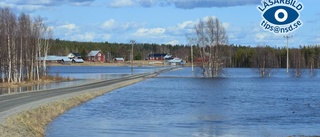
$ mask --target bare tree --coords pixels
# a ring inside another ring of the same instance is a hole
[[[253,63],[252,61],[253,68],[257,68],[258,72],[259,73],[261,77],[270,77],[272,73],[273,67],[274,66],[276,66],[278,64],[276,56],[272,48],[268,46],[264,47],[259,46],[255,48],[255,53],[253,59]]]
[[[43,48],[43,54],[44,60],[48,59],[47,58],[47,57],[50,47],[52,40],[51,41],[52,37],[52,29],[48,28],[45,25],[43,29],[44,32],[42,32],[43,36],[42,40]],[[45,75],[46,77],[47,73],[47,67],[46,62],[47,61],[43,61],[43,75]]]
[[[301,67],[302,68],[303,68],[304,60],[302,56],[301,51],[298,49],[292,49],[292,54],[290,54],[290,57],[292,61],[292,64],[289,66],[292,66],[296,68],[291,70],[293,70],[292,72],[292,76],[296,77],[300,77],[302,73]]]
[[[208,19],[204,21],[200,20],[198,24],[194,27],[195,32],[195,36],[188,36],[189,41],[194,41],[191,43],[195,43],[199,48],[200,62],[201,60],[200,67],[202,68],[204,77],[217,77],[221,75],[222,69],[224,64],[223,63],[223,56],[221,52],[220,51],[220,47],[223,45],[227,44],[228,40],[228,38],[225,29],[222,24],[219,20],[220,19],[216,18],[209,17]]]
[[[7,78],[7,82],[11,82],[12,80],[12,65],[13,58],[12,54],[15,54],[13,53],[12,53],[15,48],[14,37],[15,39],[15,30],[16,22],[14,14],[7,8],[3,9],[1,9],[1,27],[3,32],[4,38],[4,43],[2,44],[6,45],[6,47],[5,49],[7,53],[5,66],[6,66],[5,68],[7,72],[6,74]]]
[[[25,14],[21,14],[19,18],[18,17],[19,30],[18,32],[19,36],[18,36],[20,41],[19,42],[20,48],[19,46],[20,51],[19,62],[19,78],[18,82],[19,82],[23,81],[24,71],[24,69],[27,70],[28,62],[27,63],[29,48],[27,47],[30,47],[28,37],[29,35],[30,37],[31,21],[29,16]],[[27,72],[26,72],[27,74],[29,73]]]
[[[41,17],[37,17],[33,25],[33,34],[35,38],[35,42],[36,48],[35,46],[36,52],[35,56],[36,64],[35,63],[36,71],[36,76],[37,80],[40,80],[41,66],[41,62],[40,57],[42,57],[44,49],[44,37],[46,30],[46,26],[45,26],[42,18]]]
[[[0,7],[0,62],[1,78],[2,82],[21,82],[27,79],[30,80],[39,80],[42,75],[46,73],[46,63],[40,64],[40,57],[47,56],[51,44],[50,42],[52,35],[52,30],[48,29],[40,17],[36,18],[33,22],[28,15],[22,14],[17,18],[14,13],[13,14],[9,8],[1,9]]]

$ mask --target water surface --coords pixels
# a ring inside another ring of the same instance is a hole
[[[229,136],[279,136],[302,135],[320,135],[320,94],[319,90],[320,86],[320,78],[316,76],[314,77],[305,76],[300,78],[291,77],[285,74],[285,70],[281,69],[270,78],[261,78],[250,69],[227,69],[224,78],[207,79],[196,77],[191,73],[190,68],[184,68],[159,75],[159,77],[147,80],[130,86],[119,89],[90,101],[68,111],[52,122],[47,128],[46,136],[51,137],[74,136],[93,136],[97,137],[112,136],[160,136]]]
[[[41,90],[66,87],[78,85],[98,80],[107,80],[124,77],[130,75],[131,75],[131,67],[123,66],[118,67],[108,66],[50,66],[52,67],[48,67],[49,75],[54,76],[58,76],[56,75],[66,78],[71,78],[76,80],[70,81],[62,81],[50,83],[33,85],[31,86],[24,86],[9,88],[0,88],[0,95],[3,94],[22,92],[32,91],[37,90]],[[145,73],[152,73],[162,68],[160,67],[134,67],[134,74]]]

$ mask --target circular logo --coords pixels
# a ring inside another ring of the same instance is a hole
[[[275,15],[274,15],[276,20],[279,22],[283,22],[287,20],[288,18],[288,14],[286,10],[282,9],[278,9],[275,13]]]

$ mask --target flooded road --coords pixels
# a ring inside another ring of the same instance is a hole
[[[47,89],[60,88],[72,86],[83,84],[88,82],[92,82],[96,80],[107,80],[124,77],[125,76],[131,75],[131,67],[126,67],[128,66],[123,67],[103,66],[50,66],[52,67],[48,67],[49,75],[55,76],[57,75],[66,78],[71,78],[76,80],[70,81],[62,81],[51,83],[34,85],[32,86],[24,86],[9,88],[0,88],[0,95],[5,94],[11,93],[24,92],[38,90],[43,90]],[[134,67],[134,74],[145,73],[149,73],[157,71],[160,67]]]
[[[320,135],[320,83],[320,78],[316,76],[312,77],[307,76],[299,78],[290,77],[285,74],[285,70],[281,70],[272,77],[268,78],[260,78],[249,69],[228,69],[226,77],[222,78],[206,79],[196,77],[190,72],[190,68],[185,68],[165,73],[156,78],[150,79],[143,82],[119,89],[90,101],[68,111],[52,122],[47,128],[46,137],[79,136],[93,136],[97,137],[114,136],[191,136],[261,136]]]

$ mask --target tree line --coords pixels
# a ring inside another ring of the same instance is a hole
[[[46,75],[46,62],[42,62],[38,59],[41,57],[45,57],[47,54],[52,41],[50,40],[52,35],[52,31],[47,27],[41,17],[37,17],[33,19],[27,14],[22,13],[18,16],[12,12],[9,8],[0,8],[0,65],[1,81],[10,83],[11,82],[20,82],[32,80],[39,80],[42,76]]]
[[[264,66],[267,68],[286,68],[286,64],[287,52],[285,47],[273,47],[266,45],[251,46],[237,45],[219,45],[218,47],[220,52],[221,62],[224,67],[231,68],[258,68]],[[111,54],[111,58],[116,57],[123,57],[128,60],[130,59],[129,57],[131,49],[131,44],[129,43],[90,42],[85,42],[69,41],[57,39],[55,39],[50,49],[49,54],[52,55],[59,55],[64,56],[72,52],[80,52],[84,58],[92,50],[101,50],[104,54],[109,53]],[[154,53],[169,53],[174,56],[176,56],[188,62],[192,61],[191,60],[191,45],[177,45],[161,44],[139,43],[134,44],[134,55],[137,60],[142,60],[146,59],[149,54]],[[289,63],[290,68],[320,68],[320,45],[307,45],[293,48],[289,48]],[[193,45],[194,63],[200,58],[200,54],[199,49],[201,49],[199,45]]]

